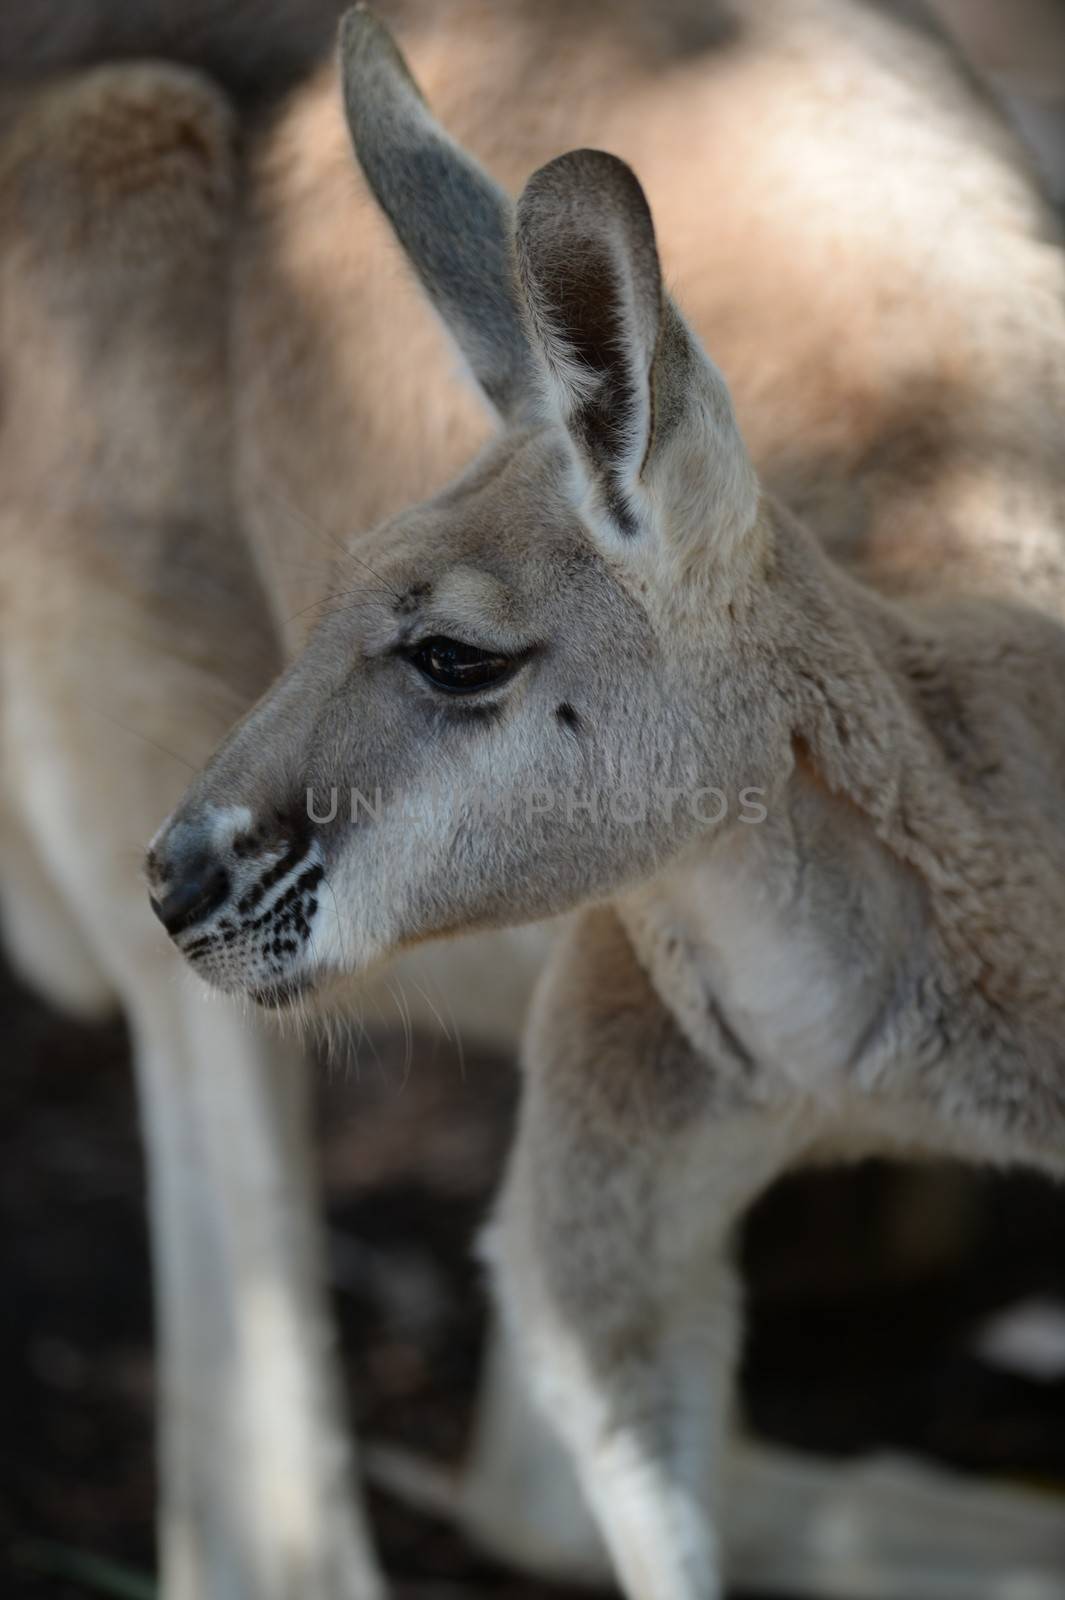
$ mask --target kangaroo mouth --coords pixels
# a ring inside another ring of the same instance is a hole
[[[233,850],[225,863],[225,895],[215,892],[209,902],[197,883],[196,921],[188,920],[171,934],[180,952],[203,980],[226,993],[245,995],[265,1010],[282,1011],[309,993],[319,980],[321,930],[315,933],[325,872],[320,843],[297,841],[284,850],[274,849],[257,854]]]

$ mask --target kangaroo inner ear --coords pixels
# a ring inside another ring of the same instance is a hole
[[[624,534],[636,533],[640,525],[640,475],[650,449],[654,425],[652,373],[662,320],[663,293],[652,219],[643,191],[631,170],[619,159],[600,151],[580,150],[558,158],[532,175],[518,203],[516,221],[518,271],[532,339],[545,369],[550,390],[602,509]]]
[[[505,193],[446,134],[431,113],[389,33],[372,13],[360,6],[346,12],[340,27],[340,55],[345,111],[354,149],[370,186],[429,295],[469,363],[485,395],[504,419],[521,423],[534,413],[537,390],[534,363],[520,313],[513,264],[513,209]]]

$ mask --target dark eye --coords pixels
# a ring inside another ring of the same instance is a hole
[[[425,640],[410,652],[409,659],[434,686],[449,693],[470,693],[499,683],[508,675],[514,665],[513,658],[481,649],[457,640],[441,636]]]

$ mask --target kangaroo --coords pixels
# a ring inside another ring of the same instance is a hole
[[[927,1150],[1061,1174],[1065,1161],[1064,1003],[1055,949],[1065,912],[1062,471],[1039,411],[1065,399],[1062,257],[1035,237],[1026,253],[1036,310],[1010,322],[1025,420],[997,413],[971,388],[994,363],[998,329],[949,330],[933,411],[880,462],[888,498],[916,482],[924,505],[834,526],[827,550],[762,482],[745,447],[727,388],[664,287],[650,209],[633,171],[616,157],[585,148],[553,159],[529,178],[516,207],[436,124],[384,29],[358,10],[341,27],[348,126],[368,183],[504,428],[449,487],[352,544],[371,579],[352,598],[345,575],[295,661],[222,745],[151,846],[148,871],[157,913],[194,969],[218,988],[283,1007],[431,937],[573,912],[538,991],[526,1044],[521,1130],[487,1245],[505,1314],[536,1389],[565,1439],[627,1595],[692,1600],[721,1593],[720,1539],[711,1513],[740,1321],[728,1240],[741,1213],[778,1173],[802,1161]],[[986,452],[950,446],[966,408],[983,418]],[[974,317],[999,289],[995,264],[974,286]],[[335,792],[377,801],[336,811]]]
[[[320,72],[237,138],[233,105],[198,72],[156,62],[102,67],[5,95],[0,169],[4,408],[0,879],[5,940],[21,971],[63,1004],[90,1013],[119,1000],[130,1019],[147,1142],[161,1349],[161,1583],[165,1596],[372,1597],[382,1589],[356,1498],[324,1300],[299,1047],[246,1009],[245,980],[274,1001],[301,984],[300,927],[336,968],[447,927],[482,925],[595,895],[622,917],[618,856],[639,841],[614,982],[659,915],[640,901],[674,857],[679,828],[699,856],[728,773],[714,758],[697,793],[659,773],[652,833],[629,819],[653,748],[671,749],[679,698],[651,744],[583,769],[592,713],[583,673],[615,700],[625,691],[590,620],[612,626],[607,546],[621,497],[590,540],[572,520],[569,435],[489,370],[496,358],[540,393],[542,351],[512,340],[510,222],[466,184],[489,256],[465,342],[488,393],[528,435],[528,491],[545,472],[556,484],[531,579],[548,586],[542,638],[518,637],[482,579],[478,531],[449,602],[470,625],[490,608],[493,646],[539,648],[485,694],[483,735],[530,689],[566,591],[584,648],[566,698],[546,708],[587,784],[529,788],[519,760],[486,789],[481,766],[467,775],[479,820],[427,921],[416,894],[378,927],[327,921],[343,814],[313,824],[296,750],[282,741],[272,774],[262,745],[223,795],[222,767],[156,846],[153,892],[177,928],[173,850],[204,873],[177,933],[235,993],[210,1002],[148,910],[133,869],[143,839],[315,621],[334,532],[367,526],[442,486],[490,431],[474,388],[454,384],[452,347],[396,265],[387,230],[347,159],[333,71]],[[668,273],[730,377],[742,427],[764,480],[817,530],[836,560],[867,566],[881,591],[944,575],[1052,608],[1060,596],[1060,261],[1022,153],[932,29],[857,0],[704,7],[481,5],[456,0],[442,26],[433,8],[405,3],[396,18],[435,104],[510,187],[567,145],[606,142],[636,163],[652,194]],[[825,1567],[817,1523],[857,1481],[746,1449],[728,1460],[730,1564],[740,1579],[853,1595],[854,1566]],[[463,1511],[479,1533],[527,1563],[597,1570],[598,1550],[552,1547],[574,1498],[553,1457],[515,1460],[538,1426],[505,1378]],[[970,1597],[995,1591],[991,1528],[1013,1530],[1008,1571],[1061,1565],[1058,1519],[963,1496],[953,1485],[930,1490],[928,1526],[941,1537],[951,1514]],[[519,958],[513,987],[484,983],[485,943],[428,945],[405,959],[438,962],[448,999],[512,1025],[543,942],[493,931],[488,951]],[[237,88],[286,75],[259,13],[250,25],[236,10],[181,51]],[[420,544],[403,521],[385,558],[354,540],[337,568],[335,638]],[[432,738],[399,779],[436,828],[462,789],[423,767],[446,736],[436,689],[416,678]],[[768,747],[742,775],[755,806],[727,792],[731,838],[782,827],[774,762]],[[651,561],[644,591],[618,567],[629,620],[654,661],[669,562]],[[469,291],[427,231],[428,285],[450,317],[470,314]],[[583,866],[559,861],[553,804],[582,854],[596,794],[610,835]],[[337,701],[338,761],[325,763],[312,809],[323,817],[358,720]],[[503,828],[493,869],[514,879],[480,895],[476,830]],[[408,827],[384,887],[406,893],[421,852]],[[878,862],[864,831],[840,826],[832,861]],[[500,532],[501,582],[545,519]],[[556,596],[547,551],[573,547],[582,558]],[[724,993],[718,1022],[752,1050],[740,1004]],[[356,809],[360,830],[391,826],[373,790]],[[485,663],[447,650],[425,668],[480,674]],[[850,1521],[882,1509],[893,1488],[881,1474]],[[809,773],[813,827],[821,768],[797,745],[796,773]],[[130,11],[115,53],[130,54],[144,19]],[[892,128],[907,132],[887,173],[881,152]],[[694,772],[714,741],[707,726],[689,751]],[[259,892],[256,906],[229,918],[223,901]],[[735,490],[758,494],[741,448]],[[643,953],[627,1001],[642,1012]],[[317,702],[290,707],[294,739]],[[706,1318],[724,1345],[729,1329],[706,1298]],[[219,923],[263,919],[244,939]],[[541,882],[532,830],[556,884]],[[179,26],[144,48],[175,49]],[[547,1523],[521,1523],[538,1496]],[[705,535],[692,535],[693,583]],[[215,858],[198,828],[208,810]],[[895,1593],[915,1592],[895,1563]],[[410,627],[432,595],[413,596]]]

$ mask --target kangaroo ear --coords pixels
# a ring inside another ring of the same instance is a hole
[[[368,182],[428,294],[458,344],[486,396],[506,421],[521,422],[536,409],[535,366],[521,319],[513,265],[513,209],[504,192],[446,134],[431,113],[389,33],[371,12],[358,5],[342,17],[339,46],[345,111],[354,148]]]
[[[530,335],[596,510],[620,535],[636,535],[664,512],[672,535],[692,544],[704,540],[711,515],[715,525],[749,526],[757,507],[757,485],[737,429],[724,380],[702,352],[663,289],[651,213],[639,182],[624,162],[599,150],[579,150],[556,159],[532,175],[515,212],[518,276]]]

